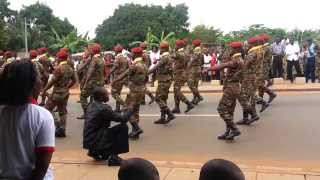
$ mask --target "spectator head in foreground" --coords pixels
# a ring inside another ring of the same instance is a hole
[[[40,92],[40,80],[35,67],[31,61],[25,60],[15,61],[7,66],[4,70],[0,78],[0,105],[7,105],[18,106],[26,104],[29,102],[31,97],[37,97]]]
[[[100,102],[105,103],[109,101],[109,94],[107,90],[103,87],[95,87],[93,91],[93,99],[96,101]]]
[[[201,169],[200,176],[199,180],[245,180],[245,176],[244,175],[238,166],[231,162],[226,160],[220,159],[209,160],[206,164],[205,163]]]
[[[118,180],[160,180],[158,171],[154,165],[150,162],[146,160],[138,158],[134,158],[124,161],[120,167],[118,174]]]

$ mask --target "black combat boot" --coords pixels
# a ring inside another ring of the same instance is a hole
[[[246,125],[250,125],[254,122],[258,121],[260,118],[257,114],[258,113],[256,113],[252,111],[250,112],[251,116],[251,119],[248,120]]]
[[[228,136],[231,130],[231,129],[227,127],[225,132],[217,137],[219,140],[226,140],[226,139]]]
[[[176,101],[174,109],[172,109],[172,113],[176,114],[180,114],[180,109],[179,104],[181,103],[177,102]]]
[[[155,98],[153,94],[152,93],[148,94],[148,95],[150,99],[149,103],[148,104],[150,105],[154,103],[155,102]]]
[[[167,123],[168,123],[174,119],[176,118],[174,114],[169,110],[171,109],[168,109],[165,111],[168,116],[167,117],[167,121],[166,119]]]
[[[186,113],[193,109],[194,107],[194,105],[190,102],[188,101],[186,102],[187,108],[184,112]]]
[[[237,127],[236,126],[232,126],[234,127],[230,128],[231,130],[229,134],[226,138],[226,140],[234,140],[234,138],[241,135],[241,133]]]
[[[199,94],[198,97],[198,101],[200,102],[204,100],[202,96]]]
[[[268,102],[269,103],[270,103],[278,96],[274,93],[270,94],[270,96]]]
[[[167,122],[166,118],[166,114],[165,110],[161,110],[161,112],[160,119],[159,119],[156,121],[154,121],[154,124],[166,124],[167,123],[166,120]]]
[[[269,103],[265,102],[267,101],[262,100],[262,102],[261,106],[262,104],[261,108],[260,113],[267,109],[269,107]]]
[[[129,133],[129,138],[133,140],[139,139],[141,133],[142,135],[143,131],[139,126],[137,122],[131,122],[132,128],[132,130],[130,134]]]
[[[249,120],[249,115],[248,111],[243,111],[243,119],[240,120],[235,124],[240,125],[247,125],[247,124]]]
[[[55,137],[61,138],[65,138],[66,136],[65,129],[60,127],[58,127],[57,129],[56,127],[55,133]]]

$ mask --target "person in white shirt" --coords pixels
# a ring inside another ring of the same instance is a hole
[[[208,49],[204,49],[204,55],[203,53],[204,59],[203,69],[210,69],[211,65],[212,56],[210,54]],[[211,79],[211,72],[209,72],[204,74],[203,73],[203,77],[205,81],[210,81]]]
[[[151,53],[150,51],[150,56],[151,64],[149,68],[150,69],[151,69],[156,65],[160,58],[160,51],[159,51],[157,46],[153,46],[152,49]],[[151,87],[154,87],[155,77],[155,73],[151,73],[153,74],[150,74],[149,79],[151,79]]]
[[[36,68],[30,60],[23,60],[19,61],[14,61],[6,66],[0,78],[0,143],[0,179],[47,180],[53,179],[52,173],[50,169],[48,169],[54,149],[55,143],[55,130],[53,117],[49,111],[37,105],[35,98],[40,92],[40,80]]]
[[[301,76],[301,69],[299,63],[299,58],[300,48],[298,44],[293,42],[295,41],[292,39],[290,39],[289,42],[290,43],[286,46],[285,51],[287,63],[287,77],[293,84],[294,79],[292,71],[293,66],[294,66],[297,73],[297,76]]]

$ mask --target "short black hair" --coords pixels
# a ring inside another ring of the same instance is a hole
[[[146,160],[139,158],[134,158],[124,161],[120,167],[118,174],[118,180],[159,180],[159,175],[158,171],[154,165],[150,162]]]
[[[107,90],[103,87],[98,86],[94,87],[92,94],[94,100],[99,100],[101,96],[106,95],[103,93]]]
[[[0,105],[8,105],[17,106],[22,105],[28,103],[29,99],[33,92],[38,76],[37,71],[33,63],[30,60],[24,59],[22,60],[18,60],[6,65],[0,77]]]
[[[211,160],[206,163],[205,163],[201,169],[200,176],[199,180],[245,180],[245,176],[244,175],[238,166],[233,163],[233,162],[221,159],[213,159],[215,160]]]

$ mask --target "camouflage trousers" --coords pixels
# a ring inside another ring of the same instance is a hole
[[[139,123],[139,115],[141,102],[143,101],[145,94],[145,90],[146,90],[145,86],[140,86],[142,87],[129,87],[130,90],[127,96],[125,101],[126,105],[126,107],[131,108],[132,108],[133,114],[130,119],[129,121],[131,122],[135,122]]]
[[[194,97],[199,97],[200,95],[198,88],[199,84],[199,82],[201,79],[201,68],[200,71],[196,70],[191,70],[189,73],[188,80],[187,82],[188,86],[193,94]]]
[[[269,96],[274,94],[274,92],[266,86],[265,81],[266,80],[262,77],[257,79],[257,83],[258,95],[259,96],[257,100],[261,100],[261,99],[263,100],[264,93],[267,93]]]
[[[181,90],[182,86],[184,86],[184,85],[186,82],[186,80],[182,79],[176,79],[174,82],[174,99],[176,104],[179,104],[180,102],[181,101],[185,103],[189,102],[188,101],[188,100],[184,94],[183,94]]]
[[[233,121],[234,117],[234,114],[237,98],[240,103],[240,84],[238,83],[226,83],[223,88],[223,94],[218,105],[217,109],[220,116],[225,122],[228,128],[229,127],[233,127],[235,126]]]
[[[241,88],[239,102],[241,104],[243,111],[249,111],[253,113],[254,114],[256,114],[256,107],[255,109],[256,99],[255,97],[257,85],[256,87],[256,81],[255,76],[252,76],[241,81]]]
[[[89,104],[88,101],[89,96],[90,98],[90,103],[92,100],[91,96],[93,91],[95,87],[103,87],[104,85],[104,83],[93,83],[91,82],[86,88],[82,88],[80,94],[80,101],[82,108],[85,114],[87,108]]]
[[[164,110],[168,109],[167,102],[169,91],[170,85],[171,87],[172,81],[170,80],[166,80],[168,81],[158,81],[158,85],[156,91],[156,95],[155,100],[159,106],[160,108],[160,110]]]
[[[67,106],[69,97],[69,93],[57,93],[53,92],[48,98],[48,100],[45,106],[45,108],[53,114],[54,114],[54,110],[57,110],[60,118],[59,119],[61,120],[55,122],[56,127],[60,127],[64,129],[66,128],[67,113]]]
[[[125,104],[124,100],[121,97],[121,92],[125,83],[124,81],[119,81],[115,83],[114,83],[111,89],[111,94],[114,99],[115,99],[117,104],[124,106]]]

